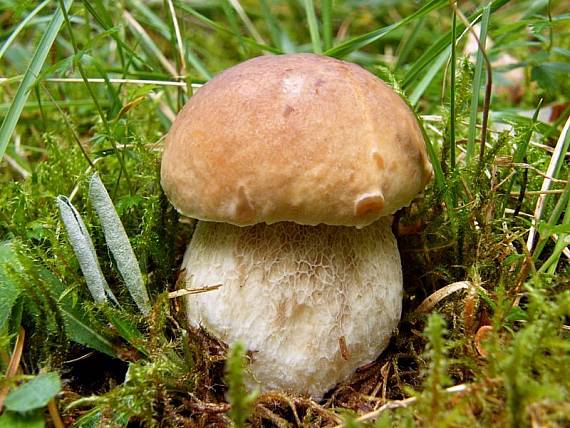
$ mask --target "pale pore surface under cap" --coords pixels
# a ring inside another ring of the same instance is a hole
[[[364,226],[409,204],[432,176],[422,134],[415,117],[403,100],[381,80],[359,66],[350,63],[312,54],[257,57],[224,71],[198,90],[178,115],[167,137],[161,172],[162,185],[172,204],[185,216],[240,225],[286,221],[313,225],[322,223],[331,225]]]
[[[317,226],[303,226],[288,222],[241,227],[221,223],[199,222],[185,257],[187,287],[194,288],[223,284],[218,290],[187,296],[187,311],[191,325],[202,327],[228,344],[240,339],[252,353],[254,361],[250,364],[249,386],[260,386],[262,390],[279,389],[308,394],[317,399],[337,383],[346,379],[360,366],[374,360],[385,348],[400,318],[402,295],[402,276],[398,250],[387,218],[360,230],[351,227]],[[343,340],[348,353],[343,357],[340,344]]]

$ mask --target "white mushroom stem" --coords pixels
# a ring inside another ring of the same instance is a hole
[[[399,253],[387,219],[382,219],[365,228],[330,226],[304,226],[287,222],[240,227],[222,223],[199,222],[184,259],[188,288],[202,288],[212,284],[223,284],[216,290],[186,297],[189,322],[194,326],[201,326],[228,344],[241,339],[254,356],[250,368],[250,384],[263,390],[282,389],[298,393],[307,393],[317,399],[337,383],[346,379],[360,366],[374,360],[385,348],[400,318],[402,297],[402,277]]]

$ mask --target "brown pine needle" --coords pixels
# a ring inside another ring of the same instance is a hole
[[[63,422],[60,415],[56,404],[55,399],[51,399],[48,403],[48,410],[53,424],[55,428],[65,428],[65,424]]]
[[[23,351],[25,336],[25,331],[21,326],[19,331],[9,363],[5,375],[5,379],[8,379],[16,375],[18,370],[22,355]],[[9,387],[4,387],[0,392],[0,413],[3,408],[3,403],[9,391]]]
[[[176,298],[188,295],[198,294],[215,290],[221,287],[223,285],[221,284],[218,284],[214,285],[205,287],[192,289],[188,288],[185,288],[171,292],[167,295],[171,299]]]

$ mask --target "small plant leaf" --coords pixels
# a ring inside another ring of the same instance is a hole
[[[90,183],[89,196],[100,220],[104,233],[106,242],[116,262],[118,268],[133,299],[143,315],[148,315],[150,311],[149,297],[144,283],[140,267],[131,246],[127,235],[113,204],[98,174],[93,174]]]
[[[90,347],[113,357],[117,357],[110,339],[105,334],[103,326],[93,319],[89,317],[87,311],[82,310],[81,306],[76,304],[72,296],[66,292],[66,287],[56,276],[43,266],[38,267],[38,277],[48,285],[50,290],[58,301],[59,306],[64,316],[66,326],[66,330],[72,340],[83,345]]]
[[[17,303],[27,298],[24,287],[19,282],[29,274],[38,281],[45,285],[45,289],[50,292],[64,318],[66,333],[68,337],[78,343],[92,348],[111,356],[116,357],[112,343],[104,331],[104,326],[93,318],[88,317],[88,312],[83,310],[82,306],[77,304],[65,284],[42,264],[22,254],[14,241],[6,241],[0,244],[0,293],[10,288],[8,292],[0,295],[0,311],[8,317],[11,325],[19,326],[19,319],[22,315],[22,305]],[[18,294],[15,299],[13,293],[15,289]],[[9,273],[11,276],[2,276]]]
[[[25,412],[43,407],[61,390],[61,381],[58,375],[53,373],[44,373],[40,374],[31,380],[11,390],[4,402],[6,409],[19,412]]]
[[[76,209],[67,198],[63,196],[58,196],[57,202],[71,245],[78,260],[90,292],[96,303],[100,304],[106,302],[105,290],[112,296],[112,295],[100,267],[96,254],[93,243],[85,225],[80,215]]]
[[[17,264],[17,259],[11,250],[8,242],[4,242],[0,244],[0,329],[10,316],[13,307],[21,291],[17,285],[10,280],[9,273],[6,268],[9,266],[15,268]]]
[[[142,344],[144,340],[144,336],[138,329],[135,323],[130,319],[125,311],[121,311],[109,306],[101,308],[107,319],[114,327],[122,338],[126,340],[138,350],[145,355],[148,355],[148,353]]]
[[[9,411],[5,411],[0,417],[0,428],[45,428],[45,423],[44,418],[41,412],[37,411],[35,412],[28,412],[24,414]]]

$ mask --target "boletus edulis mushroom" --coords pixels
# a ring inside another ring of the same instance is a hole
[[[422,133],[415,117],[404,101],[377,77],[355,64],[312,54],[257,57],[222,72],[197,91],[176,118],[167,137],[161,172],[162,185],[171,203],[182,215],[199,220],[184,259],[187,288],[199,288],[222,284],[215,290],[187,297],[187,311],[190,325],[203,328],[226,343],[241,340],[253,356],[248,369],[250,385],[311,395],[316,400],[337,383],[348,378],[358,367],[374,360],[384,350],[400,319],[403,287],[400,258],[388,216],[409,203],[425,186],[432,174]]]

